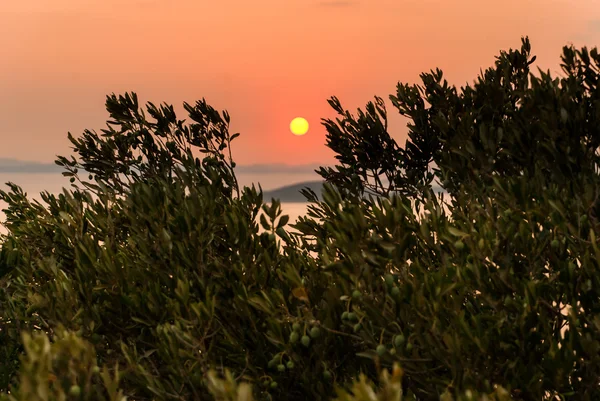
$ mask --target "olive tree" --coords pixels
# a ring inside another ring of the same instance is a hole
[[[318,169],[326,182],[322,202],[308,189],[309,213],[290,227],[278,201],[264,202],[260,188],[239,188],[230,150],[229,115],[212,109],[205,101],[183,105],[192,122],[177,119],[172,106],[139,105],[136,94],[107,97],[108,127],[101,135],[87,130],[78,139],[69,134],[75,155],[57,158],[74,185],[60,194],[42,193],[42,202],[32,202],[15,183],[0,198],[8,204],[1,253],[0,353],[10,362],[1,366],[0,387],[27,396],[33,385],[50,389],[55,399],[111,399],[123,395],[134,399],[187,400],[215,399],[300,400],[481,400],[598,399],[600,328],[597,226],[598,191],[597,154],[600,111],[599,62],[597,50],[563,48],[564,79],[552,79],[548,73],[532,76],[529,40],[524,39],[520,50],[504,52],[473,86],[449,87],[439,70],[421,76],[424,86],[400,84],[391,104],[411,120],[409,138],[402,148],[388,135],[385,103],[379,97],[355,118],[334,98],[329,101],[341,118],[324,121],[329,147],[336,152],[339,165]],[[36,354],[48,358],[54,351],[64,363],[35,366]],[[431,189],[437,181],[448,192],[440,197]],[[47,373],[70,380],[48,383]],[[71,342],[79,354],[63,352]],[[26,380],[36,374],[36,385]],[[45,344],[63,344],[49,350]]]

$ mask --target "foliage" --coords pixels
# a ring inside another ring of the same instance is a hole
[[[327,181],[321,202],[309,191],[303,192],[311,203],[308,215],[290,227],[276,199],[264,205],[261,188],[239,188],[230,152],[229,114],[215,111],[203,101],[184,105],[192,123],[177,119],[171,106],[147,104],[148,120],[135,95],[108,96],[109,128],[100,135],[87,130],[79,140],[69,135],[76,156],[56,160],[72,178],[73,188],[58,195],[43,193],[43,203],[30,201],[15,183],[0,195],[6,206],[6,234],[0,254],[0,315],[1,355],[6,355],[0,385],[18,394],[30,394],[34,386],[52,388],[57,400],[74,384],[86,389],[80,397],[105,397],[99,377],[85,375],[96,363],[118,378],[118,389],[135,400],[278,400],[331,399],[362,400],[594,400],[600,396],[600,289],[597,209],[599,196],[596,152],[600,135],[599,57],[596,50],[563,48],[563,80],[531,76],[528,39],[518,51],[503,52],[473,87],[450,88],[439,70],[422,76],[425,87],[400,85],[391,103],[411,121],[409,139],[401,149],[387,132],[386,111],[380,98],[355,118],[334,97],[330,102],[343,118],[325,121],[329,146],[337,153],[340,166],[318,170]],[[53,387],[39,377],[58,368],[69,383]],[[73,364],[37,366],[35,360],[48,360],[50,351]],[[447,189],[447,196],[437,197],[430,188],[436,179]],[[42,330],[49,336],[29,341],[22,333]],[[60,350],[73,343],[73,354]]]
[[[408,354],[421,361],[403,361],[408,381],[425,399],[434,395],[421,393],[439,379],[440,388],[450,382],[460,388],[489,389],[492,382],[512,388],[514,398],[535,399],[573,394],[582,399],[594,399],[598,394],[600,323],[596,212],[598,207],[597,142],[600,132],[600,89],[598,85],[600,61],[597,50],[564,48],[563,71],[568,75],[559,81],[542,72],[540,79],[529,74],[529,41],[524,39],[522,49],[501,54],[494,69],[487,70],[473,88],[467,86],[459,94],[444,81],[440,70],[422,76],[425,87],[398,85],[398,94],[390,99],[402,114],[411,118],[409,139],[399,157],[391,147],[382,146],[381,165],[371,164],[370,171],[386,170],[388,186],[376,185],[367,173],[364,154],[378,142],[387,142],[384,112],[379,119],[370,104],[356,121],[338,106],[342,119],[327,122],[329,145],[340,154],[341,166],[320,171],[325,178],[336,183],[344,197],[332,194],[313,208],[309,217],[297,225],[303,236],[333,240],[316,242],[310,249],[321,255],[322,263],[331,267],[333,277],[345,274],[355,279],[354,287],[366,294],[377,294],[386,289],[378,278],[392,270],[385,282],[393,301],[366,295],[356,312],[370,322],[373,338],[380,332],[384,343],[391,344],[394,333],[389,327],[392,323],[412,347]],[[391,198],[392,207],[382,201],[357,202],[353,194],[366,190]],[[448,190],[449,200],[445,203],[431,194],[431,184],[435,177]],[[389,158],[400,157],[391,170]],[[418,220],[410,209],[422,211]],[[310,218],[319,217],[324,223],[318,224]],[[358,183],[351,181],[352,174],[358,175]]]

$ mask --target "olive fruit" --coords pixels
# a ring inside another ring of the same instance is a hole
[[[318,338],[320,335],[320,329],[317,327],[313,327],[310,331],[310,337],[314,338]]]
[[[301,330],[301,325],[298,323],[294,323],[292,326],[293,331],[298,332]]]
[[[69,390],[69,394],[73,396],[78,396],[81,394],[81,390],[80,386],[76,385],[72,385]]]
[[[407,343],[406,348],[407,351],[411,351],[413,349],[413,345],[411,343]]]
[[[92,372],[96,374],[100,372],[100,368],[101,367],[95,366],[92,368]]]
[[[460,240],[459,240],[454,243],[454,247],[459,251],[463,250],[465,246],[465,244]]]
[[[301,337],[301,342],[303,346],[308,347],[310,344],[310,337],[306,335],[305,335]]]
[[[357,315],[353,312],[349,312],[348,315],[348,319],[351,321],[356,321],[358,320]]]
[[[349,312],[345,311],[346,312],[343,312],[341,317],[343,321],[344,320],[348,320],[349,319],[348,315],[349,317]]]
[[[277,370],[280,372],[284,372],[286,369],[285,365],[281,364],[280,363],[277,367]]]
[[[405,339],[404,335],[400,334],[401,335],[396,335],[394,338],[394,345],[397,347],[399,347],[403,345],[405,341]]]
[[[300,334],[297,332],[295,331],[290,334],[289,340],[291,344],[295,344],[300,338]]]
[[[332,374],[331,376],[331,372],[329,370],[325,370],[323,373],[323,378],[327,381],[331,380]]]
[[[362,293],[358,290],[354,290],[352,294],[352,298],[355,300],[360,300],[362,297]]]
[[[386,346],[382,344],[379,344],[376,349],[376,353],[380,356],[386,355],[385,354],[387,350]]]
[[[278,387],[278,383],[276,381],[272,381],[270,385],[271,389],[276,389]]]
[[[268,363],[268,368],[272,368],[271,369],[275,367],[276,366],[278,361],[275,358],[271,360]]]
[[[393,287],[391,291],[391,295],[394,297],[398,297],[400,294],[400,289],[397,287]]]
[[[560,242],[556,239],[555,239],[551,241],[551,247],[554,249],[558,249],[560,245]]]
[[[358,323],[354,325],[353,330],[355,333],[360,331],[362,328],[362,324],[360,323]]]
[[[295,366],[293,361],[288,361],[286,365],[287,368],[289,369],[293,369],[294,367]]]

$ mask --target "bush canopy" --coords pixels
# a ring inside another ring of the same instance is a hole
[[[310,190],[302,191],[310,204],[306,215],[291,225],[278,200],[264,201],[261,188],[238,186],[232,154],[229,113],[216,111],[204,100],[184,105],[190,121],[178,119],[172,105],[139,104],[135,93],[107,96],[108,124],[100,133],[87,130],[78,139],[69,134],[74,155],[56,159],[73,184],[59,194],[41,193],[42,201],[33,201],[13,182],[0,196],[5,205],[7,234],[0,239],[0,397],[2,401],[91,400],[338,400],[342,401],[393,400],[600,400],[600,246],[598,242],[600,202],[599,149],[600,141],[600,59],[597,49],[563,47],[562,78],[552,78],[549,72],[531,73],[530,40],[523,37],[521,49],[503,52],[472,86],[450,87],[439,69],[421,75],[422,85],[399,84],[390,103],[410,121],[407,143],[401,148],[388,133],[386,103],[379,97],[353,116],[336,97],[328,101],[340,117],[324,121],[328,145],[336,154],[338,165],[317,170],[326,181],[322,201]],[[432,186],[441,185],[446,193],[435,194]]]

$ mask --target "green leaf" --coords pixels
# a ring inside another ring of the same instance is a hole
[[[287,215],[282,215],[280,218],[278,223],[277,228],[281,228],[285,226],[289,221],[289,216]]]
[[[464,238],[469,236],[470,235],[454,227],[450,226],[447,227],[449,233],[457,237],[459,237]]]
[[[272,228],[271,227],[264,214],[261,214],[260,217],[260,222],[263,229],[268,231]]]

